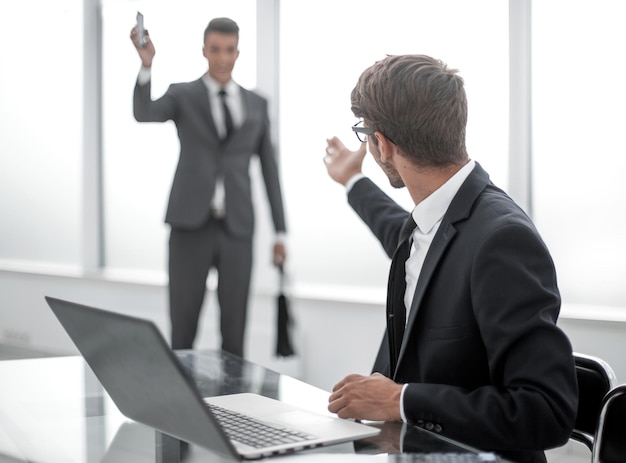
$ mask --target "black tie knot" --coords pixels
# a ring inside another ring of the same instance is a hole
[[[409,214],[409,215],[402,228],[400,234],[400,240],[399,242],[401,243],[408,239],[411,235],[417,226],[417,225],[413,218],[412,214]]]

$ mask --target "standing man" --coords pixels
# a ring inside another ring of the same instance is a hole
[[[494,451],[517,462],[546,462],[543,450],[566,443],[573,428],[577,409],[577,386],[571,344],[556,324],[561,306],[553,259],[532,222],[505,192],[493,185],[483,167],[468,157],[465,145],[467,106],[462,77],[438,60],[422,55],[389,56],[363,71],[351,96],[353,115],[363,119],[352,128],[362,142],[358,151],[349,151],[338,138],[329,139],[325,159],[329,176],[348,188],[348,202],[368,226],[392,259],[387,296],[387,331],[371,376],[349,375],[334,386],[328,409],[343,418],[408,422],[484,450]],[[367,146],[394,188],[406,187],[416,207],[410,212],[405,211],[360,172]]]
[[[130,37],[141,59],[142,65],[134,92],[134,116],[138,122],[161,122],[172,120],[176,125],[180,143],[180,156],[172,186],[165,220],[171,227],[169,243],[169,294],[172,349],[192,348],[206,289],[206,281],[210,268],[217,268],[222,349],[240,356],[244,355],[244,333],[252,265],[254,216],[249,169],[251,156],[258,155],[277,237],[273,252],[274,265],[282,268],[286,255],[283,241],[286,228],[277,162],[271,140],[267,101],[263,97],[236,84],[232,79],[232,72],[238,56],[239,27],[232,19],[217,18],[210,21],[204,33],[203,55],[208,61],[208,72],[194,82],[173,84],[161,98],[152,101],[150,80],[155,48],[148,35],[143,46],[139,42],[136,28],[132,29]]]

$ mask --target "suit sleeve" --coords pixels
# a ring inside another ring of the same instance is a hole
[[[270,206],[274,227],[276,232],[286,232],[286,221],[283,202],[278,165],[275,152],[271,138],[270,125],[267,107],[267,102],[263,99],[263,125],[264,125],[257,150],[259,156],[261,168],[267,195]]]
[[[387,255],[391,258],[398,244],[400,231],[409,213],[387,195],[375,184],[369,178],[362,178],[356,182],[348,194],[348,201],[351,206],[380,242]]]
[[[440,384],[411,383],[405,392],[404,409],[409,421],[417,424],[436,423],[444,434],[480,448],[499,449],[541,450],[563,444],[569,437],[576,412],[577,391],[571,344],[566,336],[556,325],[560,304],[560,299],[553,262],[544,244],[532,228],[524,224],[515,223],[499,227],[475,245],[470,268],[470,291],[471,305],[484,347],[488,364],[489,384],[470,389]]]
[[[177,100],[175,97],[175,86],[170,86],[167,92],[160,98],[154,101],[151,98],[151,81],[146,82],[148,83],[141,85],[137,82],[134,89],[133,102],[133,112],[135,119],[139,122],[163,122],[171,119],[175,119],[177,108]]]

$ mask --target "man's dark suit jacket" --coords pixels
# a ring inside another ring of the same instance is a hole
[[[422,267],[393,380],[409,384],[404,396],[405,412],[410,422],[484,450],[495,451],[517,461],[546,461],[542,450],[565,444],[573,427],[577,406],[577,386],[571,345],[567,337],[555,324],[561,307],[554,265],[549,252],[529,218],[504,192],[494,186],[481,166],[476,164],[450,205],[434,238]],[[354,185],[348,196],[351,205],[380,241],[387,254],[392,257],[398,243],[399,232],[408,214],[368,179],[361,179]],[[384,338],[374,369],[389,376],[388,347]]]
[[[226,214],[225,219],[227,229],[236,237],[251,238],[254,227],[254,218],[249,166],[252,155],[258,155],[272,214],[275,230],[285,232],[285,221],[277,162],[272,144],[266,100],[257,94],[241,87],[242,99],[245,109],[245,121],[231,136],[225,144],[220,139],[210,109],[207,87],[201,78],[196,81],[171,85],[163,96],[155,101],[150,101],[151,84],[136,85],[134,92],[134,116],[138,122],[161,122],[172,120],[176,126],[180,142],[180,156],[171,190],[165,221],[175,228],[194,229],[204,225],[208,220],[219,167],[223,163]]]

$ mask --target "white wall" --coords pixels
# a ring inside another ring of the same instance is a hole
[[[376,291],[369,293],[361,288],[352,294],[344,288],[299,286],[292,289],[289,299],[296,325],[294,340],[298,355],[293,359],[278,359],[274,356],[276,300],[275,294],[257,292],[251,301],[246,350],[248,359],[275,370],[294,376],[327,390],[347,374],[354,372],[368,375],[384,329],[384,294]],[[168,338],[167,295],[164,283],[152,281],[130,283],[110,280],[102,276],[85,276],[69,271],[54,275],[44,270],[36,273],[13,270],[0,270],[0,293],[2,297],[0,312],[0,343],[22,346],[62,354],[77,354],[76,350],[45,303],[44,296],[49,295],[152,319]],[[620,309],[565,306],[560,324],[571,338],[575,351],[598,356],[606,360],[614,369],[620,382],[626,382],[626,359],[622,354],[626,349],[626,316],[620,316]],[[198,348],[217,348],[215,303],[210,296],[204,312]]]
[[[290,290],[287,298],[295,322],[293,339],[298,356],[291,358],[277,358],[274,354],[276,334],[275,325],[277,295],[273,293],[255,294],[250,304],[249,320],[246,342],[246,358],[273,369],[302,379],[327,389],[346,374],[354,372],[368,373],[384,327],[383,304],[359,304],[328,300],[312,300],[308,298],[295,298]],[[2,297],[0,312],[0,343],[24,347],[61,355],[79,354],[46,304],[44,296],[53,296],[153,320],[161,330],[165,337],[169,339],[169,325],[167,307],[167,293],[165,283],[148,278],[145,282],[127,282],[115,281],[102,275],[85,276],[71,270],[50,272],[46,268],[34,273],[32,268],[23,271],[15,268],[10,270],[0,270],[0,293]],[[196,348],[219,348],[215,294],[209,292],[204,307]]]

